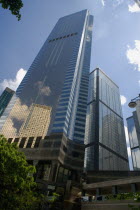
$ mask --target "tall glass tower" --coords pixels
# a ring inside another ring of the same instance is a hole
[[[86,171],[119,171],[128,170],[128,161],[126,144],[125,137],[121,106],[120,101],[120,96],[118,87],[104,72],[97,68],[90,73],[89,86],[88,105],[87,112],[86,127],[85,142],[86,146],[85,153],[85,163],[84,163]]]
[[[38,124],[42,120],[43,114],[41,110],[45,110],[49,109],[51,111],[49,120],[49,127],[47,127],[46,134],[48,135],[52,133],[60,133],[64,132],[69,139],[79,142],[79,143],[84,141],[85,123],[87,104],[88,87],[90,63],[91,46],[92,32],[93,18],[86,9],[74,14],[60,18],[41,49],[33,62],[24,78],[18,88],[16,92],[0,120],[0,132],[4,134],[7,137],[24,136],[24,131],[25,129],[27,134],[27,123],[30,122],[30,128],[35,128],[31,124],[33,115],[32,112],[33,107],[37,107],[38,111],[42,117],[38,120]],[[41,129],[45,129],[42,124]],[[36,122],[37,120],[37,113],[36,115]],[[33,136],[33,129],[32,134]]]
[[[137,103],[136,110],[137,111],[134,111],[132,116],[126,119],[127,121],[127,123],[129,138],[131,151],[133,167],[134,170],[139,170],[140,172],[140,120],[139,122],[140,118],[140,111],[139,113],[140,107],[140,100],[137,100],[136,105]]]
[[[1,95],[0,98],[0,117],[1,117],[8,104],[15,92],[16,91],[14,91],[9,88],[7,86]]]

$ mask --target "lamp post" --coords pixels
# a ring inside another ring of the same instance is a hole
[[[130,108],[135,108],[137,104],[137,102],[136,104],[137,100],[140,100],[140,93],[138,96],[133,99],[132,98],[128,105]]]

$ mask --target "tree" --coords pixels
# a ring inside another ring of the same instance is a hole
[[[34,182],[33,173],[35,173],[35,168],[27,163],[24,153],[20,152],[17,147],[16,144],[9,144],[2,134],[1,136],[0,134],[0,209],[3,210],[17,210],[40,209],[39,207],[40,199],[37,194],[36,187],[36,183]]]
[[[9,9],[13,15],[15,15],[18,19],[19,21],[21,18],[20,10],[23,6],[22,0],[0,0],[1,5],[2,3],[2,8],[7,9]]]

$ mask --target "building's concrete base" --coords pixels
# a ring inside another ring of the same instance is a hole
[[[138,210],[140,207],[140,201],[139,203],[129,200],[131,201],[106,201],[90,202],[82,203],[82,205],[81,210],[131,210],[136,209]],[[129,205],[133,206],[134,207],[130,207]]]

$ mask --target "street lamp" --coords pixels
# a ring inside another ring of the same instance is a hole
[[[137,104],[136,103],[137,100],[140,99],[140,93],[138,96],[131,100],[131,102],[127,105],[131,108],[135,108]]]

